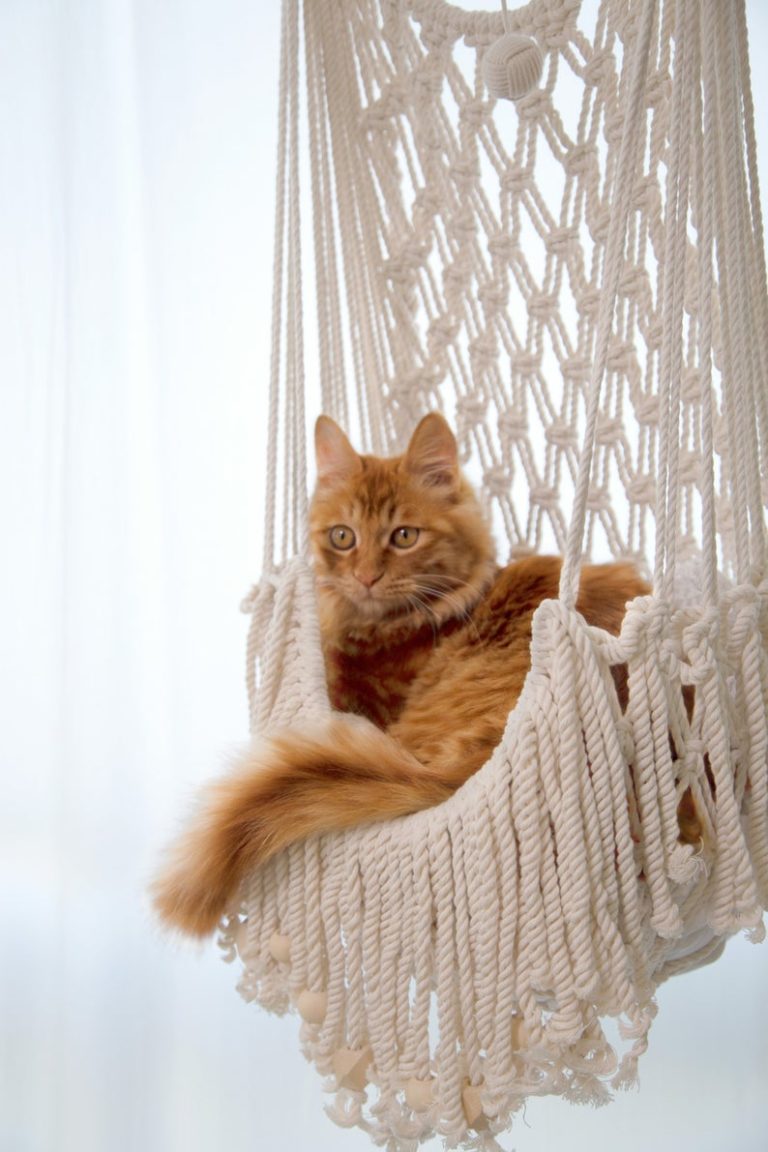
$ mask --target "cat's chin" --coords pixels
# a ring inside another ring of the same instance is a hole
[[[398,596],[387,596],[380,592],[341,588],[337,587],[329,591],[335,603],[338,618],[344,618],[347,625],[368,627],[381,624],[391,620],[401,620],[412,613],[412,604]]]
[[[376,621],[382,619],[398,606],[396,601],[380,595],[362,592],[348,596],[348,602],[353,611],[358,613],[365,621]]]

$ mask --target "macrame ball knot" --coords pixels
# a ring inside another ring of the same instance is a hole
[[[543,55],[536,42],[527,37],[514,33],[507,33],[489,46],[484,55],[482,66],[483,78],[487,89],[492,97],[513,100],[518,100],[532,90],[539,81],[543,67]]]

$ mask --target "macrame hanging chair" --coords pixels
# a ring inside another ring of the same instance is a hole
[[[662,980],[718,957],[727,936],[747,928],[758,939],[768,898],[768,594],[765,521],[768,430],[768,306],[743,3],[718,0],[607,0],[582,12],[578,0],[537,0],[513,12],[479,12],[432,0],[284,0],[283,11],[265,575],[249,598],[248,680],[253,730],[313,720],[329,712],[306,538],[307,496],[304,364],[313,346],[313,407],[335,416],[367,452],[399,451],[420,415],[439,407],[457,428],[464,464],[482,492],[503,552],[560,551],[565,557],[559,598],[535,612],[530,674],[495,755],[448,802],[425,813],[295,845],[249,877],[220,941],[244,966],[239,990],[271,1011],[299,1010],[304,1048],[336,1095],[330,1111],[341,1124],[358,1124],[389,1149],[410,1149],[436,1131],[452,1146],[490,1147],[529,1095],[551,1093],[594,1103],[633,1080]],[[587,626],[574,607],[582,556],[632,558],[653,576],[653,594],[631,603],[619,638]],[[310,174],[316,320],[302,309],[302,180]],[[676,808],[690,787],[705,830],[700,847],[679,843]],[[610,670],[618,662],[628,666],[629,703],[622,715]],[[696,691],[692,716],[683,707],[683,685]]]

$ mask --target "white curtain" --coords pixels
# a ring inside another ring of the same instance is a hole
[[[298,1054],[296,1020],[277,1021],[243,1005],[234,991],[236,972],[220,962],[212,945],[199,954],[161,939],[146,908],[143,885],[190,792],[245,734],[244,625],[236,606],[258,571],[269,323],[274,135],[280,5],[271,0],[0,0],[0,490],[2,502],[0,800],[0,1152],[211,1152],[215,1150],[368,1148],[364,1135],[339,1131],[323,1115],[320,1085]],[[667,985],[641,1073],[643,1088],[598,1113],[537,1101],[508,1142],[525,1151],[565,1145],[577,1149],[762,1149],[768,1125],[768,951],[738,940],[717,966]],[[760,136],[768,152],[768,91],[759,53],[768,45],[767,13],[753,0],[749,6]]]

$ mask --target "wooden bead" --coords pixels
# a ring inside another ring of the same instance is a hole
[[[296,1005],[299,1013],[307,1023],[319,1025],[323,1022],[327,1008],[327,996],[325,992],[312,991],[305,989],[297,997]]]
[[[426,1111],[433,1104],[433,1079],[419,1079],[412,1077],[406,1082],[404,1091],[406,1104],[415,1111]]]
[[[513,1016],[511,1024],[512,1048],[517,1051],[525,1048],[529,1041],[529,1033],[523,1017],[519,1016]]]
[[[269,940],[269,951],[273,959],[281,963],[290,963],[290,937],[278,933],[274,933]]]
[[[333,1053],[332,1064],[338,1087],[351,1089],[357,1091],[363,1091],[367,1082],[367,1069],[371,1062],[372,1055],[371,1048],[367,1046],[363,1048],[352,1049],[344,1047]]]
[[[464,1113],[468,1126],[478,1131],[487,1127],[488,1121],[485,1115],[481,1101],[481,1091],[479,1087],[467,1084],[462,1091],[462,1101]]]

